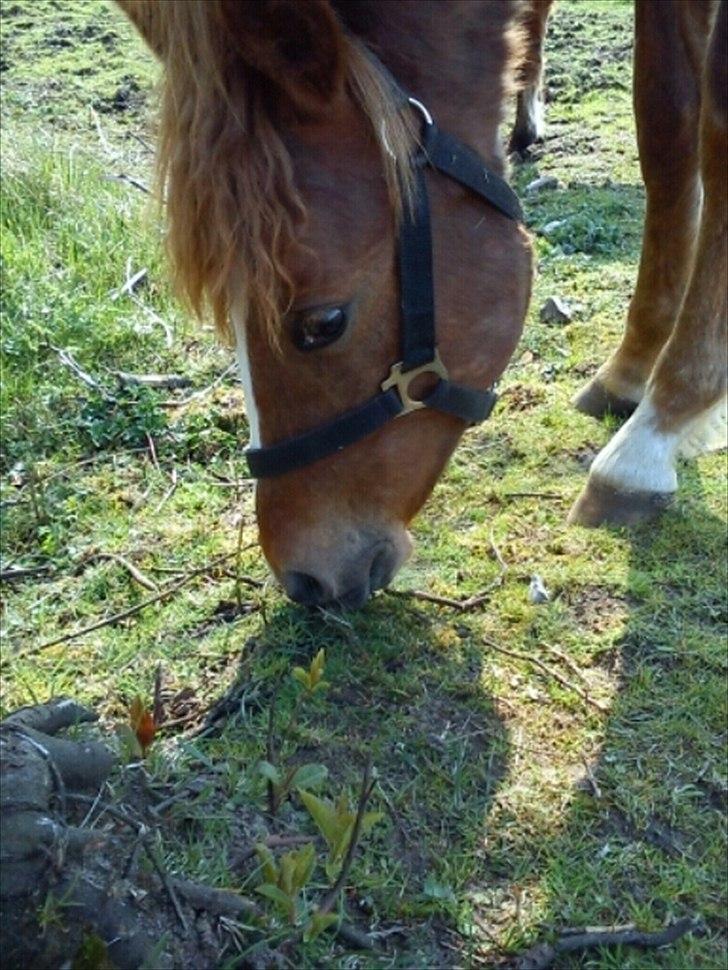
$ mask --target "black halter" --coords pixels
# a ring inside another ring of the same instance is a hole
[[[470,426],[489,417],[496,400],[493,389],[481,391],[450,382],[436,345],[430,213],[424,173],[426,167],[434,168],[468,188],[512,220],[522,221],[522,211],[517,197],[505,180],[488,169],[474,150],[437,128],[426,108],[413,98],[408,102],[420,111],[424,120],[422,144],[415,161],[415,179],[413,205],[404,214],[400,230],[398,251],[399,265],[401,335],[401,360],[393,365],[387,378],[382,382],[380,392],[361,405],[309,431],[269,446],[247,449],[246,456],[251,475],[256,478],[277,476],[306,466],[364,438],[392,419],[423,408],[429,408],[460,418]],[[435,388],[421,399],[413,399],[408,392],[412,382],[425,373],[438,378]]]

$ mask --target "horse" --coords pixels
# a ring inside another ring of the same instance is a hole
[[[356,608],[391,580],[412,549],[408,526],[430,493],[467,426],[488,416],[494,387],[518,342],[531,293],[532,248],[504,176],[505,157],[498,133],[504,106],[528,57],[528,15],[537,0],[259,0],[239,4],[236,0],[116,0],[164,63],[158,168],[166,191],[169,247],[178,284],[196,312],[209,303],[220,333],[236,344],[250,425],[249,465],[257,480],[256,505],[262,551],[291,599],[310,606]],[[632,414],[595,461],[570,517],[575,523],[632,522],[662,510],[676,490],[676,454],[714,446],[726,393],[726,45],[728,0],[641,0],[636,11],[635,108],[648,207],[639,276],[622,344],[575,400],[582,412]]]
[[[544,69],[544,49],[548,20],[555,0],[526,0],[527,4],[522,19],[525,35],[524,55],[520,66],[519,89],[517,94],[516,113],[515,120],[508,147],[509,154],[524,155],[533,145],[543,142],[545,136],[543,79]]]

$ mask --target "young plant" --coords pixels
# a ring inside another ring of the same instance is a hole
[[[270,900],[289,923],[296,924],[303,914],[300,894],[307,885],[313,872],[316,862],[316,853],[313,843],[308,843],[297,850],[289,851],[276,860],[270,849],[263,844],[256,845],[256,852],[261,864],[264,882],[256,888],[256,892]]]
[[[350,809],[348,796],[343,792],[335,802],[320,798],[307,791],[299,789],[299,795],[320,831],[330,851],[324,867],[329,880],[340,870],[351,843],[355,828],[358,813]],[[381,812],[372,811],[361,813],[359,836],[365,836],[384,817]]]
[[[268,803],[270,814],[275,817],[280,806],[293,789],[306,789],[319,787],[327,777],[328,772],[325,766],[320,764],[313,764],[276,766],[276,747],[273,730],[273,724],[275,707],[272,705],[266,746],[267,758],[259,763],[258,770],[267,782]],[[280,751],[294,732],[302,706],[308,700],[328,687],[328,682],[323,679],[325,660],[325,653],[322,648],[312,660],[308,670],[298,666],[292,669],[292,677],[301,686],[288,722],[281,735],[277,747]]]

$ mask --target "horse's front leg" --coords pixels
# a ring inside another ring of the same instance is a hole
[[[643,0],[635,9],[634,102],[640,162],[647,197],[646,214],[639,272],[621,344],[586,387],[573,399],[576,408],[597,418],[609,412],[626,418],[640,402],[659,353],[672,331],[689,278],[701,201],[698,124],[700,111],[700,76],[708,25],[690,24],[695,30],[685,30],[686,15],[677,4],[654,0]],[[695,12],[707,4],[697,0]]]
[[[553,0],[529,0],[523,20],[523,28],[525,35],[525,54],[520,73],[522,87],[517,96],[516,118],[509,143],[509,153],[523,154],[531,145],[544,140],[543,72],[544,66],[544,47],[547,22]]]
[[[728,157],[728,85],[726,77],[726,52],[728,48],[728,0],[722,0],[705,60],[701,99],[699,153],[704,196],[692,271],[673,332],[660,354],[642,400],[631,417],[596,458],[586,486],[572,510],[569,520],[590,526],[606,521],[627,524],[654,514],[667,504],[676,490],[676,460],[679,455],[687,456],[726,445],[726,393],[728,369],[728,181],[725,174]]]

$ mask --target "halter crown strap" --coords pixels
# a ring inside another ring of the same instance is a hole
[[[378,394],[359,406],[314,429],[270,446],[246,450],[250,474],[256,478],[276,476],[304,467],[366,437],[395,417],[425,408],[436,410],[472,424],[482,421],[491,413],[497,397],[492,389],[481,391],[451,382],[437,351],[435,324],[434,286],[430,211],[424,172],[426,165],[434,168],[471,190],[510,219],[522,221],[521,207],[515,194],[505,180],[488,169],[472,149],[438,129],[423,106],[410,99],[422,112],[426,122],[421,152],[416,161],[413,203],[402,219],[398,246],[402,359],[393,365]],[[409,387],[422,373],[437,378],[434,388],[420,399],[411,398]]]

